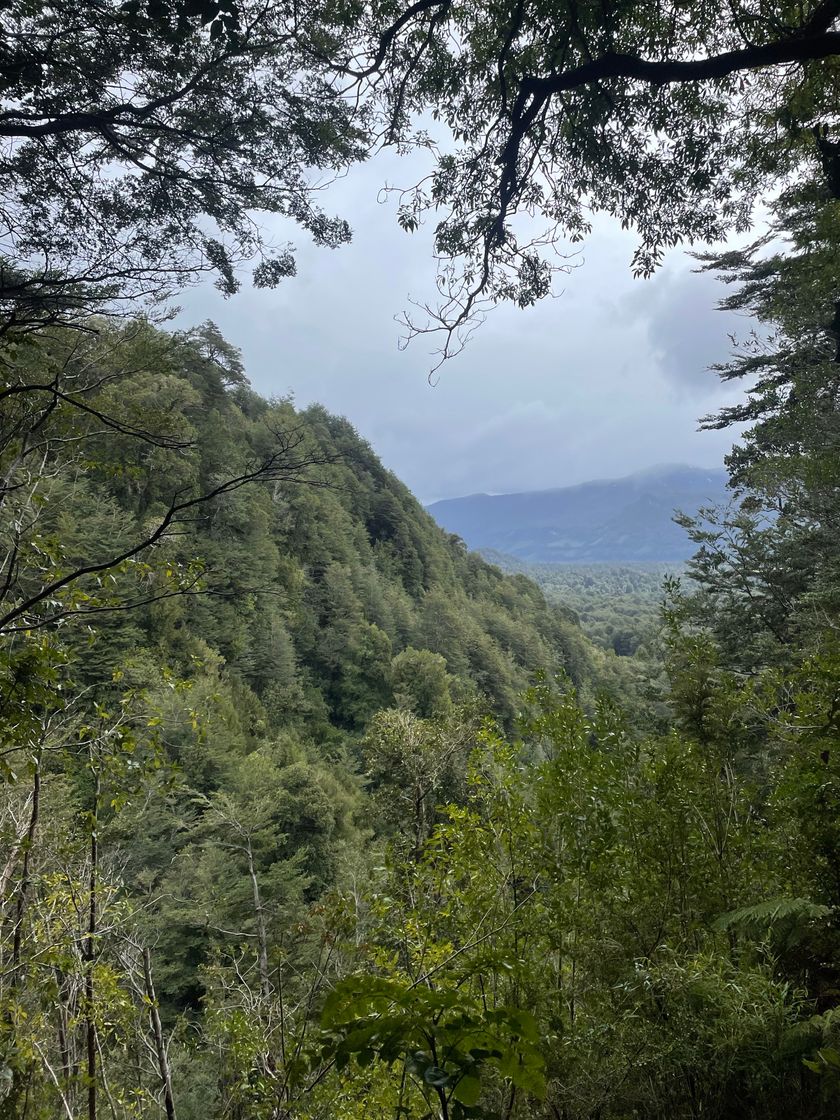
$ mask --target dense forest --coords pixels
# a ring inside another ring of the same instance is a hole
[[[353,1120],[666,1120],[828,1120],[840,1105],[840,144],[835,138],[840,4],[512,4],[281,4],[97,0],[84,6],[15,0],[0,11],[0,164],[0,781],[0,1119],[5,1120]],[[405,196],[399,220],[410,231],[436,206],[442,306],[427,310],[451,357],[488,302],[532,303],[550,290],[549,237],[520,245],[510,223],[524,212],[577,241],[598,209],[637,229],[641,273],[679,241],[744,233],[757,198],[771,216],[752,242],[699,258],[729,285],[724,307],[744,313],[757,329],[717,372],[744,387],[743,399],[702,421],[740,431],[727,465],[731,502],[680,521],[697,548],[684,577],[665,578],[652,636],[632,652],[592,641],[578,621],[587,579],[550,598],[523,573],[504,572],[440,529],[344,419],[253,393],[238,350],[209,322],[179,331],[164,327],[166,301],[178,287],[209,272],[233,296],[246,263],[264,288],[294,274],[293,251],[269,247],[254,214],[283,215],[328,248],[348,240],[350,226],[320,210],[318,169],[338,174],[382,144],[434,146],[417,121],[445,120],[456,149],[440,148],[432,182]]]
[[[505,571],[526,575],[540,586],[548,600],[572,610],[586,635],[599,646],[623,657],[633,656],[659,634],[664,598],[663,585],[667,579],[681,578],[686,583],[689,579],[682,564],[654,563],[602,564],[530,563],[490,550],[482,550],[482,556]]]

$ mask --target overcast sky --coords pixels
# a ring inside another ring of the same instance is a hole
[[[187,325],[210,317],[242,352],[252,385],[265,396],[292,394],[300,407],[316,401],[349,418],[389,467],[424,501],[478,492],[505,492],[568,485],[594,478],[615,477],[660,463],[720,466],[732,434],[697,431],[697,418],[732,400],[737,391],[723,386],[706,368],[729,353],[729,333],[747,334],[749,322],[713,310],[722,289],[712,277],[693,273],[694,261],[675,251],[653,280],[633,280],[629,266],[635,238],[607,220],[599,221],[573,272],[558,282],[563,294],[527,311],[506,307],[493,311],[464,352],[441,368],[435,385],[428,382],[431,343],[420,337],[401,353],[397,317],[411,297],[429,299],[435,290],[429,231],[406,235],[395,225],[395,204],[376,198],[383,181],[408,183],[411,169],[395,158],[372,161],[332,187],[324,205],[352,221],[353,244],[334,251],[314,248],[296,231],[298,274],[274,291],[243,290],[227,301],[209,285],[183,294],[178,324]]]

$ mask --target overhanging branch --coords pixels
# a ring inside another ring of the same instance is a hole
[[[840,54],[840,32],[827,31],[819,34],[796,35],[770,43],[747,47],[700,59],[654,61],[623,53],[609,53],[566,72],[546,77],[524,77],[519,88],[532,97],[545,97],[557,92],[567,91],[596,82],[624,78],[656,86],[707,81],[721,80],[736,72],[792,63],[816,61]]]

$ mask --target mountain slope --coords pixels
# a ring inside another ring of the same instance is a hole
[[[662,466],[614,480],[600,480],[563,488],[502,495],[481,494],[435,502],[427,508],[441,526],[461,537],[470,549],[495,550],[532,562],[678,562],[687,559],[694,550],[685,532],[671,520],[676,509],[693,514],[702,506],[726,503],[726,472],[722,469],[705,469],[682,466]]]
[[[480,695],[504,722],[511,722],[536,669],[565,669],[579,685],[593,678],[598,654],[584,638],[571,612],[547,604],[538,586],[522,576],[509,576],[464,549],[462,542],[444,531],[347,422],[316,406],[298,412],[288,401],[267,402],[250,390],[242,374],[221,363],[219,338],[207,327],[173,338],[151,331],[134,343],[138,364],[162,347],[168,364],[166,374],[144,369],[120,381],[122,397],[147,414],[157,414],[170,399],[178,402],[179,435],[190,443],[186,450],[156,449],[153,459],[118,434],[104,437],[85,479],[86,500],[121,524],[130,537],[162,514],[174,492],[198,491],[259,457],[279,432],[316,464],[289,481],[251,484],[203,508],[165,543],[173,563],[199,562],[206,575],[203,593],[172,598],[129,616],[102,616],[97,657],[80,659],[86,685],[108,681],[131,647],[135,663],[145,649],[151,658],[161,655],[179,672],[189,677],[196,662],[218,661],[222,679],[235,683],[243,710],[249,706],[272,733],[290,729],[322,739],[359,735],[378,711],[396,704],[406,669],[404,651],[427,651],[444,659],[453,701]],[[89,545],[87,539],[78,541],[80,559]]]

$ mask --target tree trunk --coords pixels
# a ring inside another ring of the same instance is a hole
[[[250,837],[247,841],[246,851],[249,875],[251,881],[258,942],[258,964],[261,993],[264,999],[268,999],[271,994],[269,971],[267,936],[264,911],[253,859],[253,854]]]
[[[89,899],[87,935],[84,954],[86,966],[85,985],[85,1026],[87,1061],[87,1080],[88,1120],[96,1120],[97,1108],[97,1062],[96,1028],[94,1017],[94,1004],[95,990],[93,973],[96,953],[95,942],[97,930],[98,816],[101,789],[101,772],[97,769],[95,776],[94,802],[91,825],[90,848]]]
[[[171,1074],[152,977],[150,950],[143,949],[143,968],[146,993],[149,1000],[149,1011],[154,1040],[154,1044],[161,1078],[164,1096],[164,1104],[167,1120],[176,1120],[176,1114],[172,1089]]]
[[[24,846],[21,880],[17,899],[13,940],[13,984],[17,985],[17,975],[20,965],[22,942],[22,933],[31,874],[31,856],[39,817],[40,807],[41,774],[40,767],[41,763],[40,755],[36,760],[33,781],[33,791],[31,813]]]
[[[15,907],[12,952],[12,964],[9,981],[10,992],[13,996],[19,985],[23,942],[23,934],[31,875],[32,852],[40,813],[41,767],[40,752],[35,761],[31,810],[27,830],[20,846],[23,850],[22,868]],[[0,1110],[1,1120],[17,1120],[24,1115],[29,1085],[29,1071],[15,1064],[9,1093]]]

